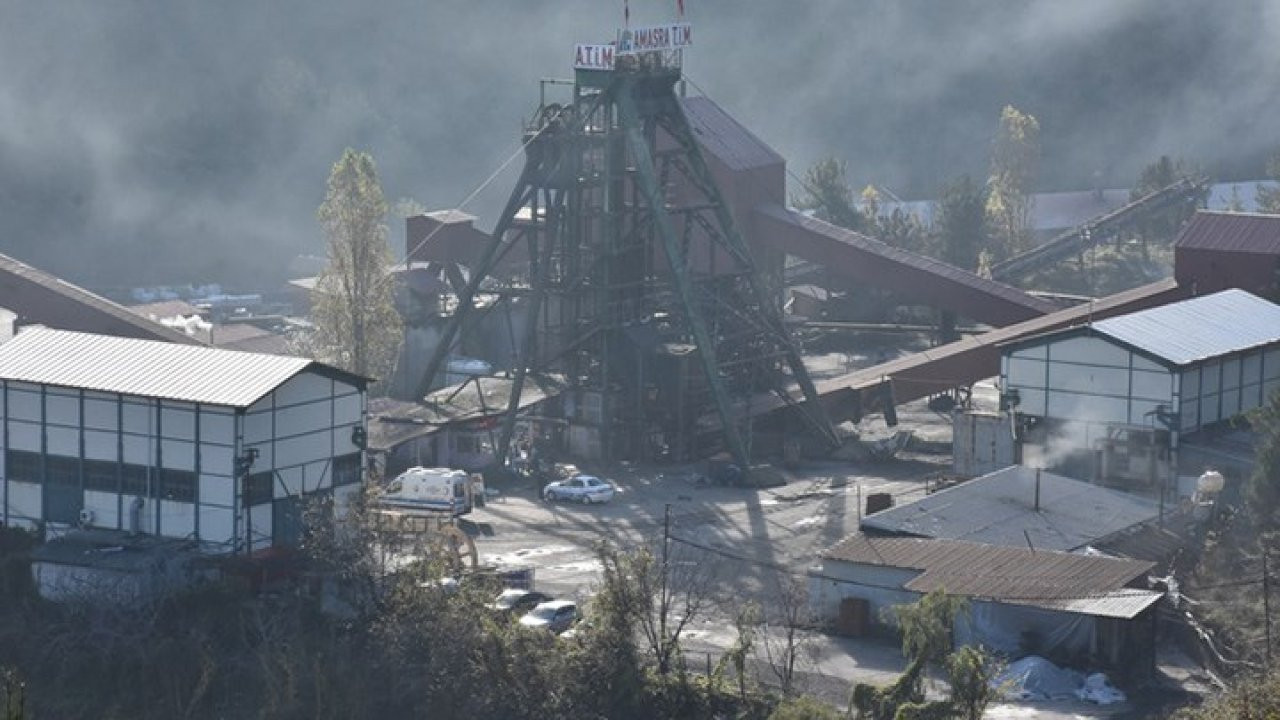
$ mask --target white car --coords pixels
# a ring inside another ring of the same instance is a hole
[[[543,496],[547,501],[565,500],[570,501],[577,501],[583,504],[608,502],[615,496],[616,488],[610,483],[592,475],[579,475],[569,479],[551,482],[544,487]]]
[[[534,609],[519,619],[521,625],[528,627],[545,629],[557,634],[563,633],[575,624],[579,618],[577,606],[575,602],[567,600],[553,600],[538,604]]]

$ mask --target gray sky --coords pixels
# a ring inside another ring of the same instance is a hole
[[[567,77],[573,42],[609,40],[621,18],[622,0],[469,1],[241,0],[66,0],[55,3],[0,1],[0,250],[90,285],[256,279],[278,274],[294,253],[323,250],[315,215],[329,167],[347,145],[374,153],[389,201],[410,196],[432,209],[455,206],[517,149],[520,123],[536,106],[539,77]],[[847,161],[855,184],[875,181],[907,197],[926,197],[959,173],[985,174],[987,150],[1002,106],[1009,102],[1040,118],[1045,151],[1042,190],[1131,183],[1141,166],[1164,152],[1198,162],[1225,179],[1260,173],[1264,157],[1280,144],[1273,129],[1280,105],[1280,3],[1134,0],[806,0],[799,2],[685,0],[696,38],[685,70],[708,94],[785,156],[796,174],[827,154]],[[490,227],[520,166],[518,160],[469,207]],[[672,19],[675,0],[631,0],[632,25]]]

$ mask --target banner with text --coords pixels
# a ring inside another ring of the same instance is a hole
[[[687,23],[673,23],[673,24],[636,28],[628,28],[620,31],[616,51],[617,55],[626,55],[683,49],[692,45],[691,25]]]
[[[613,44],[577,44],[575,50],[574,69],[603,70],[612,70],[614,66],[614,60],[615,48]]]

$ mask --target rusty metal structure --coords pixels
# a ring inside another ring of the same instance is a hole
[[[540,105],[524,127],[525,166],[489,240],[472,262],[466,284],[457,291],[458,305],[445,325],[419,387],[419,396],[432,386],[474,312],[477,292],[517,297],[524,307],[510,370],[514,384],[496,451],[499,458],[508,456],[520,394],[529,374],[555,374],[568,382],[564,412],[570,424],[569,445],[577,454],[612,459],[687,459],[725,450],[744,468],[751,463],[751,401],[765,393],[791,408],[810,433],[835,438],[799,353],[782,322],[781,291],[769,278],[781,272],[781,255],[767,273],[756,263],[710,170],[680,101],[681,50],[618,55],[606,68],[576,68],[574,81],[543,81]],[[513,252],[528,256],[527,270],[514,276],[493,271]],[[720,421],[714,434],[698,433],[696,420],[711,413]]]

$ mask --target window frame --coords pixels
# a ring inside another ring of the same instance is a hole
[[[156,497],[161,500],[172,502],[195,503],[197,498],[198,476],[194,471],[169,468],[161,468],[159,475]]]

